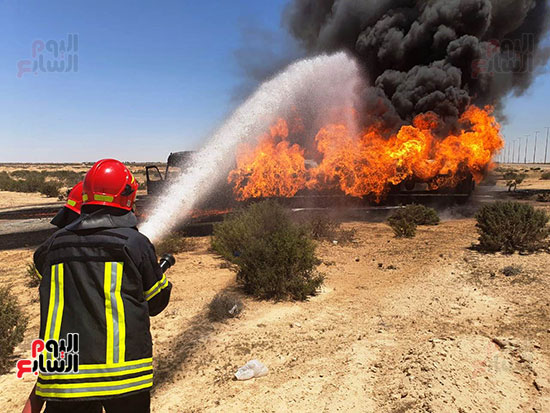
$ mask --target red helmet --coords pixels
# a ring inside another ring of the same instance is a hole
[[[111,159],[104,159],[95,163],[86,175],[83,184],[83,195],[82,197],[84,205],[101,205],[119,208],[126,210],[131,210],[133,206],[136,196],[138,187],[138,183],[130,171],[124,164],[117,160]]]
[[[79,214],[80,214],[81,210],[82,202],[83,182],[80,182],[74,186],[69,193],[67,201],[65,207]]]

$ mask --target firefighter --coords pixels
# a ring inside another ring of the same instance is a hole
[[[82,194],[83,182],[80,182],[74,186],[69,193],[67,201],[63,208],[60,209],[60,210],[52,220],[51,223],[59,228],[62,228],[73,222],[80,217],[82,201]]]
[[[137,220],[132,211],[135,201],[138,184],[126,166],[117,160],[105,159],[95,163],[84,179],[82,214],[78,220],[58,231],[35,252],[34,261],[42,276],[40,288],[40,338],[60,340],[71,333],[79,333],[79,372],[69,374],[49,373],[39,375],[35,391],[26,404],[34,411],[41,400],[46,400],[46,413],[69,412],[101,412],[102,407],[109,413],[150,412],[150,389],[153,382],[152,359],[152,342],[149,317],[159,314],[169,303],[171,287],[157,261],[155,250],[149,239],[136,229]]]

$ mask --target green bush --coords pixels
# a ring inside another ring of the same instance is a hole
[[[209,308],[208,316],[211,321],[222,321],[226,319],[238,317],[241,313],[244,306],[242,301],[237,295],[226,293],[218,293],[209,304],[208,308]]]
[[[316,293],[323,281],[323,276],[317,273],[314,268],[320,263],[315,254],[315,245],[306,227],[293,223],[284,209],[272,200],[250,205],[247,209],[236,212],[215,226],[212,241],[212,248],[226,259],[237,266],[237,279],[246,292],[260,298],[284,299],[289,298],[302,300]]]
[[[410,204],[401,209],[396,210],[388,220],[391,224],[392,221],[398,221],[404,219],[413,223],[417,225],[437,225],[440,223],[440,219],[435,209],[427,207],[423,205],[414,204]]]
[[[38,180],[43,181],[47,178],[52,178],[63,183],[67,186],[72,187],[77,183],[83,180],[85,173],[83,172],[78,172],[70,170],[42,171],[30,170],[21,169],[11,172],[10,176],[23,180]]]
[[[34,171],[27,171],[27,173],[21,173],[24,171],[15,171],[13,175],[24,179],[14,179],[6,172],[0,172],[0,190],[28,193],[39,192],[49,197],[59,197],[59,190],[62,185],[59,181],[55,180],[45,181],[45,174]]]
[[[517,184],[521,184],[527,176],[525,173],[518,172],[513,170],[511,170],[504,173],[503,178],[504,180],[511,181],[516,181]]]
[[[415,237],[416,233],[417,225],[415,222],[405,218],[396,219],[388,220],[389,225],[393,230],[396,237],[401,238],[411,238]]]
[[[7,172],[2,171],[1,173],[0,171],[0,190],[6,191],[10,191],[13,181]]]
[[[476,215],[477,222],[476,226],[480,235],[479,240],[479,247],[482,251],[493,252],[501,251],[507,253],[512,253],[516,251],[527,251],[532,252],[547,246],[546,240],[550,233],[547,224],[550,218],[544,211],[537,210],[530,205],[516,202],[498,202],[482,207]]]
[[[414,204],[410,204],[397,210],[388,218],[388,223],[395,233],[396,237],[413,238],[416,234],[417,225],[437,225],[440,223],[440,219],[435,209],[427,207],[423,205]]]
[[[19,306],[15,297],[6,285],[0,288],[0,372],[6,372],[9,368],[12,362],[12,358],[15,347],[22,342],[27,324],[27,318],[23,314]]]
[[[29,263],[27,266],[26,272],[27,280],[27,285],[30,287],[38,287],[40,284],[41,279],[40,278],[39,273],[34,263]]]
[[[544,172],[543,174],[542,172],[541,179],[544,180],[550,180],[550,172]]]
[[[39,189],[40,193],[49,197],[59,197],[60,193],[61,184],[57,181],[47,181],[42,184]]]

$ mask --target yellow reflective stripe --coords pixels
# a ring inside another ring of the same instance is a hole
[[[95,391],[72,393],[67,393],[45,392],[41,391],[37,386],[36,394],[41,397],[64,398],[71,398],[94,397],[107,396],[128,393],[142,389],[152,387],[153,382],[151,379],[149,382],[135,386],[125,388],[116,390]]]
[[[42,276],[39,271],[36,271],[36,273],[40,280],[42,280],[43,277]]]
[[[36,387],[45,390],[49,389],[53,390],[58,389],[76,389],[94,387],[107,387],[116,386],[138,382],[154,378],[152,373],[150,374],[136,377],[128,379],[99,382],[72,383],[68,384],[67,383],[59,384],[46,384],[38,382]]]
[[[113,202],[114,198],[113,196],[112,196],[96,194],[94,196],[94,200],[97,201],[109,202]]]
[[[76,201],[69,199],[68,198],[67,203],[68,205],[72,206],[76,206]]]
[[[50,335],[53,315],[53,311],[55,306],[55,278],[56,266],[52,264],[51,269],[50,292],[50,296],[48,306],[48,312],[46,326],[44,333],[44,341],[51,339]]]
[[[118,327],[119,331],[118,335],[119,339],[119,353],[118,360],[119,362],[124,361],[125,357],[125,342],[126,338],[125,333],[125,315],[123,302],[121,294],[122,281],[123,269],[123,263],[117,263],[116,282],[115,294],[117,311]]]
[[[111,278],[112,262],[105,262],[104,283],[105,308],[106,326],[106,360],[107,364],[113,363],[113,324],[112,309],[111,294],[110,290],[111,286]]]
[[[153,294],[148,297],[146,297],[147,302],[148,301],[155,297],[158,294],[165,288],[167,287],[168,283],[168,282],[166,279],[165,282],[162,284],[160,286]]]
[[[58,264],[58,281],[57,285],[58,293],[58,300],[57,305],[58,305],[54,327],[54,332],[53,339],[59,340],[60,336],[61,326],[64,307],[64,267],[63,263]]]
[[[125,343],[126,337],[124,307],[121,293],[123,272],[123,262],[105,262],[104,284],[105,306],[106,328],[106,363],[117,364],[125,359]]]
[[[44,333],[44,340],[47,341],[51,339],[59,340],[61,328],[62,318],[64,307],[64,290],[63,285],[64,271],[64,267],[62,263],[51,266],[50,294],[48,306],[48,313],[45,332]],[[46,358],[52,358],[53,356],[46,352]]]
[[[151,300],[154,297],[168,285],[168,281],[167,280],[165,274],[163,274],[163,277],[148,290],[144,293],[144,296],[147,301]]]
[[[146,296],[152,293],[159,285],[163,283],[166,278],[165,274],[163,274],[163,277],[148,290],[143,294]]]
[[[42,380],[68,380],[72,379],[74,380],[88,378],[107,377],[120,375],[120,376],[133,374],[138,373],[144,371],[151,370],[153,366],[150,363],[150,365],[133,369],[130,369],[122,371],[116,371],[96,373],[83,373],[85,374],[77,373],[61,375],[42,375],[40,376]]]
[[[82,197],[83,202],[89,201],[88,200],[88,196],[87,194],[83,194]]]
[[[79,365],[79,370],[77,373],[61,374],[40,374],[41,379],[49,380],[50,379],[75,379],[93,377],[110,376],[123,375],[140,372],[153,368],[152,358],[146,358],[135,360],[127,361],[115,364],[85,364]]]

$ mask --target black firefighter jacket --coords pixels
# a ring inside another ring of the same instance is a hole
[[[133,213],[114,214],[105,209],[89,214],[83,214],[79,220],[58,231],[35,252],[34,261],[42,277],[40,288],[40,338],[46,341],[50,339],[61,340],[71,333],[79,333],[79,367],[77,373],[63,374],[40,373],[37,384],[37,395],[50,400],[79,400],[106,399],[149,389],[153,383],[152,360],[152,344],[149,317],[159,314],[168,304],[171,288],[158,263],[153,245],[136,227],[137,221]]]

